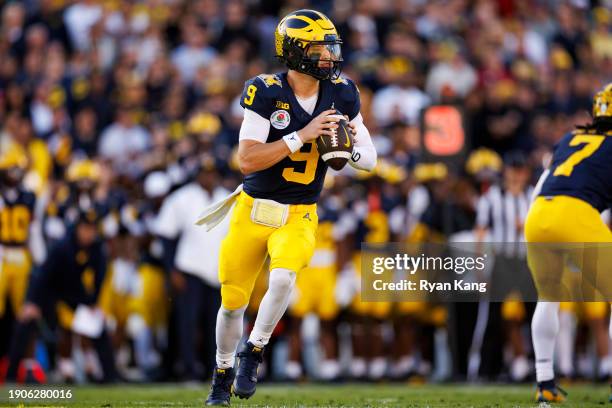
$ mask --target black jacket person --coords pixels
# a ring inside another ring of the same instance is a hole
[[[95,308],[101,286],[104,279],[107,263],[103,245],[99,238],[98,227],[99,218],[93,209],[80,213],[77,221],[66,237],[52,246],[45,261],[32,276],[25,305],[19,317],[19,324],[11,345],[10,360],[7,377],[8,382],[15,379],[19,362],[24,355],[33,335],[38,320],[55,321],[56,304],[61,301],[74,312],[80,304]],[[104,373],[104,380],[111,381],[116,378],[113,353],[108,335],[104,329],[98,337],[92,339],[100,360]]]

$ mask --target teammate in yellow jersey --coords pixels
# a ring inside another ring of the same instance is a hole
[[[245,113],[240,132],[238,156],[241,170],[245,176],[242,188],[226,199],[225,204],[238,201],[232,211],[229,231],[221,246],[219,264],[219,277],[221,282],[222,306],[218,314],[216,332],[217,354],[212,387],[207,405],[229,405],[231,384],[235,395],[246,399],[254,394],[257,380],[257,369],[263,358],[263,351],[278,321],[286,310],[297,273],[307,266],[313,253],[318,220],[316,206],[328,165],[319,157],[315,141],[322,134],[332,135],[338,120],[328,115],[339,113],[347,116],[355,137],[353,155],[349,162],[354,167],[371,171],[376,162],[376,153],[360,113],[359,94],[354,82],[340,76],[341,58],[341,41],[331,20],[321,13],[313,10],[299,10],[289,14],[281,20],[275,32],[276,55],[289,72],[258,76],[246,82],[241,101]],[[268,290],[261,302],[253,330],[243,351],[238,354],[239,362],[236,373],[233,368],[236,350],[242,334],[242,318],[259,271],[267,256],[271,258]],[[220,218],[219,212],[213,211],[209,216]]]
[[[25,297],[29,278],[33,263],[41,263],[45,255],[45,251],[40,224],[35,216],[36,208],[36,198],[35,194],[25,189],[22,184],[28,163],[25,153],[15,145],[0,153],[0,318],[4,318],[12,312],[13,317],[20,313]],[[0,350],[0,357],[4,354],[5,350]]]
[[[563,392],[556,386],[553,369],[553,353],[559,325],[559,299],[563,292],[562,278],[568,257],[573,265],[579,265],[584,278],[592,284],[596,281],[598,290],[609,300],[612,288],[609,270],[609,247],[599,251],[595,257],[584,257],[588,262],[583,262],[582,252],[563,247],[558,243],[612,243],[612,233],[599,215],[612,201],[612,102],[612,83],[608,83],[594,98],[592,112],[593,122],[566,135],[557,145],[549,168],[538,183],[540,190],[528,213],[525,225],[525,236],[528,243],[528,263],[534,277],[540,300],[553,300],[538,303],[532,321],[532,332],[536,363],[536,374],[538,385],[536,400],[542,402],[560,402],[564,400]],[[550,243],[545,246],[533,243]]]
[[[12,316],[18,316],[21,312],[25,298],[31,271],[34,264],[39,264],[45,259],[45,249],[40,224],[36,215],[36,197],[34,193],[25,189],[22,182],[26,173],[28,162],[24,152],[14,144],[5,151],[0,153],[0,319],[12,311]],[[33,360],[28,363],[27,377],[36,381],[43,381],[44,377],[29,377],[33,372],[42,372],[37,362]],[[8,361],[2,361],[0,365],[0,377],[5,372]],[[11,330],[4,334],[11,338],[15,332],[11,323]]]

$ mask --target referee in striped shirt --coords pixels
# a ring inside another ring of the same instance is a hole
[[[524,381],[529,373],[530,366],[527,360],[526,345],[528,339],[523,338],[521,327],[526,321],[526,308],[514,290],[532,287],[530,274],[526,263],[524,229],[524,224],[530,204],[533,188],[530,183],[532,174],[525,155],[519,151],[510,151],[504,157],[503,181],[499,184],[493,185],[480,198],[477,206],[476,235],[478,240],[492,243],[495,256],[495,263],[491,279],[492,299],[507,299],[502,303],[491,303],[487,311],[478,315],[483,324],[476,324],[472,350],[480,348],[480,362],[477,373],[471,373],[478,376],[495,377],[501,372],[504,345],[508,344],[512,354],[512,361],[509,368],[510,379],[514,381]]]

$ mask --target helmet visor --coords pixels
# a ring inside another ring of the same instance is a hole
[[[305,52],[306,58],[312,61],[329,62],[331,63],[342,61],[341,47],[339,41],[320,41],[318,42],[310,42],[307,46]]]

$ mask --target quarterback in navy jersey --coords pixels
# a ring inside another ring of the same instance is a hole
[[[307,267],[314,252],[318,222],[316,203],[322,188],[327,166],[318,153],[316,139],[323,135],[334,136],[341,115],[348,119],[353,139],[353,152],[349,164],[356,168],[369,171],[375,167],[377,157],[368,130],[364,125],[360,112],[359,92],[353,82],[341,76],[341,41],[331,20],[321,13],[313,10],[298,10],[285,16],[275,30],[276,57],[288,68],[288,72],[260,75],[247,81],[240,102],[244,109],[244,118],[240,132],[238,154],[240,169],[245,176],[243,185],[217,209],[209,209],[199,222],[208,225],[207,220],[222,218],[234,200],[229,231],[221,246],[219,257],[219,278],[221,282],[222,305],[218,313],[216,331],[217,354],[212,387],[206,405],[229,405],[231,393],[241,398],[248,398],[255,393],[258,366],[263,360],[263,352],[277,323],[286,310],[297,273]],[[236,351],[242,335],[243,317],[259,272],[268,256],[270,260],[269,287],[261,302],[253,329],[243,349],[238,355],[238,366],[234,369]]]
[[[241,133],[241,139],[274,142],[280,140],[286,135],[300,130],[310,123],[313,118],[328,110],[333,108],[345,115],[352,121],[361,121],[359,96],[357,88],[353,82],[346,78],[330,79],[319,82],[318,93],[313,96],[316,100],[311,112],[307,112],[287,81],[287,72],[269,75],[261,75],[247,81],[240,104],[245,108],[245,125]],[[274,166],[245,175],[243,191],[256,198],[265,198],[288,204],[296,204],[315,203],[322,188],[327,166],[316,151],[316,145],[313,140],[305,143],[296,154],[286,156]],[[255,90],[254,97],[249,97],[249,92]],[[267,139],[260,136],[267,133]]]

